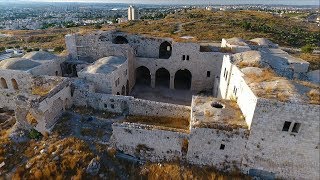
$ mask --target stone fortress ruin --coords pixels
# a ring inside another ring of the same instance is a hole
[[[109,143],[124,153],[151,161],[172,160],[177,158],[193,164],[213,166],[220,170],[231,171],[236,169],[251,175],[269,178],[304,179],[319,179],[319,98],[319,77],[316,73],[308,72],[309,62],[291,56],[269,40],[259,38],[248,41],[238,38],[222,39],[221,45],[206,43],[176,42],[169,38],[154,38],[115,31],[106,31],[84,35],[72,34],[66,36],[66,43],[69,53],[67,57],[57,56],[44,52],[31,52],[21,58],[9,59],[0,62],[0,108],[15,110],[17,122],[25,129],[34,129],[43,133],[50,131],[64,111],[73,106],[91,108],[120,114],[124,119],[112,124],[113,133]]]

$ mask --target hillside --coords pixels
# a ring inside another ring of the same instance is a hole
[[[0,37],[0,47],[14,47],[18,46],[25,49],[35,48],[46,49],[52,49],[56,47],[61,47],[65,48],[64,36],[69,33],[74,33],[79,32],[83,34],[94,31],[116,29],[135,34],[143,34],[158,37],[170,37],[177,41],[187,41],[202,42],[221,41],[222,38],[240,37],[246,39],[251,39],[259,37],[267,38],[281,46],[301,48],[306,45],[310,45],[319,48],[320,31],[316,24],[309,23],[287,17],[280,17],[262,12],[252,11],[236,11],[238,12],[222,11],[214,12],[202,10],[192,10],[185,12],[181,12],[169,15],[166,18],[158,20],[149,20],[133,21],[116,25],[104,25],[101,29],[97,29],[93,26],[79,27],[59,29],[33,30],[18,30],[14,31],[4,30],[0,30],[0,34],[4,34],[11,35],[11,37]],[[312,69],[317,69],[320,65],[318,55],[306,54],[298,54],[293,55],[300,57],[312,63]],[[179,37],[190,36],[194,38],[186,40]]]
[[[309,44],[316,46],[319,46],[318,38],[320,40],[319,30],[315,24],[306,23],[301,21],[278,17],[263,12],[249,11],[239,11],[235,12],[225,11],[214,12],[201,10],[193,10],[186,12],[178,13],[168,16],[164,19],[152,21],[143,21],[129,22],[125,24],[121,24],[119,27],[120,30],[132,33],[137,33],[163,37],[171,37],[181,42],[181,36],[192,36],[194,37],[193,41],[219,41],[224,38],[240,37],[246,39],[250,39],[260,37],[265,37],[277,43],[282,46],[299,47]]]

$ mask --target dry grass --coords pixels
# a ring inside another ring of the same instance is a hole
[[[32,125],[32,126],[36,126],[38,123],[34,116],[29,112],[26,117],[28,123]]]
[[[25,150],[24,155],[29,159],[27,163],[29,165],[19,167],[17,171],[14,174],[14,179],[49,179],[57,177],[66,178],[68,179],[75,175],[84,175],[83,169],[90,161],[94,156],[91,152],[88,146],[84,141],[74,138],[66,138],[62,140],[55,139],[51,139],[50,143],[41,141],[31,141],[27,149]],[[44,149],[47,149],[45,153],[41,153],[39,152]],[[43,146],[43,143],[50,144],[47,146]],[[52,160],[57,157],[59,158],[56,160]]]
[[[125,121],[127,122],[134,123],[138,123],[150,125],[161,126],[170,128],[174,128],[186,130],[189,130],[189,119],[179,118],[160,117],[148,116],[128,116]]]
[[[273,81],[279,78],[275,73],[275,72],[270,69],[265,69],[263,70],[261,75],[258,75],[254,73],[248,74],[246,74],[246,79],[247,77],[249,81],[251,82],[249,83],[255,83],[266,82]]]
[[[220,180],[229,179],[250,179],[249,177],[241,175],[238,171],[234,171],[231,175],[227,175],[220,172],[212,168],[206,167],[198,168],[200,167],[190,166],[184,166],[178,163],[165,163],[161,164],[160,163],[156,164],[146,164],[143,168],[141,173],[145,175],[147,179],[152,180],[169,179],[180,180],[185,179],[183,180],[199,179],[197,180],[204,179],[222,179]]]
[[[277,99],[282,102],[287,102],[289,99],[289,95],[283,92],[279,92],[277,95]]]
[[[315,104],[320,105],[320,91],[317,89],[312,89],[307,95],[309,98],[311,104]]]
[[[302,59],[310,63],[309,70],[315,70],[320,69],[320,55],[318,54],[305,53],[301,53],[299,54],[292,54],[292,55]]]
[[[31,88],[32,94],[35,95],[44,96],[46,95],[59,84],[62,80],[60,79],[48,79],[41,77],[38,77],[34,78]]]
[[[257,67],[262,68],[262,66],[257,62],[251,63],[242,61],[238,63],[237,62],[237,66],[241,69],[241,68],[250,67]]]

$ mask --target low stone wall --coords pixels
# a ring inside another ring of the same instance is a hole
[[[168,117],[175,118],[182,118],[186,119],[190,118],[190,107],[188,106],[177,105],[173,104],[158,102],[133,98],[128,101],[129,115],[133,115],[152,116]]]
[[[240,169],[241,167],[242,160],[246,153],[245,148],[249,133],[249,130],[243,129],[234,129],[231,131],[225,131],[217,129],[200,128],[191,129],[189,144],[187,156],[187,160],[191,163],[201,165],[206,165],[213,166],[220,170],[230,171],[235,169]]]
[[[181,159],[183,154],[183,148],[185,139],[187,139],[188,134],[180,132],[168,131],[164,130],[156,129],[152,126],[132,123],[114,123],[112,126],[113,130],[113,134],[111,138],[111,144],[119,150],[124,152],[124,153],[139,157],[146,160],[153,161],[168,160],[172,160],[177,158]]]
[[[129,115],[154,116],[160,117],[183,118],[185,119],[190,117],[190,106],[185,106],[166,103],[151,101],[147,100],[139,99],[129,96],[120,96],[108,94],[95,93],[83,91],[76,89],[74,97],[74,104],[77,106],[87,106],[91,107],[95,109],[104,110],[117,113],[121,113]]]

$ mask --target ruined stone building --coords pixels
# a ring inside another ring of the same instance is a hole
[[[221,170],[230,171],[236,169],[248,174],[268,178],[303,179],[319,179],[319,98],[319,76],[308,71],[309,62],[291,56],[269,40],[259,38],[248,41],[239,38],[223,39],[221,45],[209,44],[176,42],[169,38],[155,38],[114,31],[86,34],[71,34],[66,36],[66,43],[69,53],[69,57],[59,57],[42,52],[28,54],[20,59],[8,59],[0,62],[1,94],[1,108],[15,109],[17,119],[24,128],[34,128],[41,132],[50,131],[59,116],[67,109],[72,106],[90,107],[95,109],[122,114],[125,120],[113,123],[113,133],[110,142],[116,148],[128,154],[153,161],[179,158],[193,164],[213,166]],[[147,117],[148,121],[143,122],[138,119]]]

